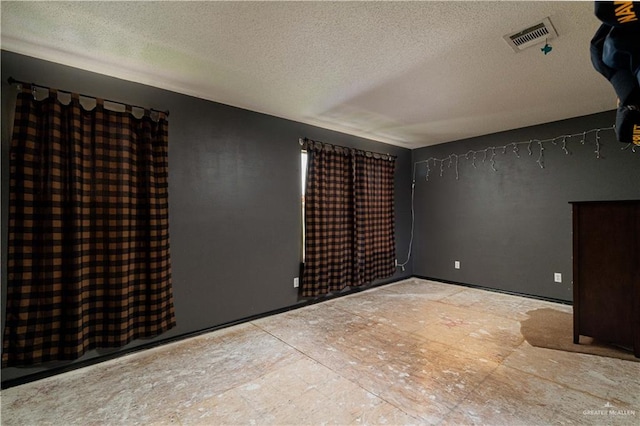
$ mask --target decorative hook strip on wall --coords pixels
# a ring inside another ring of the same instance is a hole
[[[601,152],[600,131],[614,130],[614,126],[610,127],[593,129],[581,133],[562,135],[553,138],[540,140],[536,139],[532,139],[528,141],[514,142],[499,146],[493,146],[480,150],[471,150],[466,153],[461,155],[453,153],[445,157],[441,158],[431,157],[425,160],[421,160],[414,163],[413,172],[413,182],[415,185],[417,165],[426,164],[426,180],[428,181],[432,170],[431,163],[433,163],[433,167],[439,170],[439,175],[443,176],[446,161],[448,168],[455,166],[456,180],[459,180],[459,170],[458,166],[460,158],[467,160],[471,160],[473,167],[477,169],[477,161],[485,162],[489,161],[492,170],[496,173],[496,153],[506,154],[508,150],[518,158],[521,158],[520,152],[520,146],[526,146],[528,156],[533,156],[533,147],[537,148],[538,154],[537,163],[540,168],[544,168],[544,158],[545,144],[550,143],[555,146],[561,143],[561,148],[567,156],[571,153],[566,146],[570,138],[581,137],[580,141],[581,145],[585,145],[588,135],[595,132],[595,137],[594,141],[595,147],[595,154],[597,159],[601,159]],[[625,151],[631,146],[631,151],[635,154],[637,146],[628,144],[620,149]]]

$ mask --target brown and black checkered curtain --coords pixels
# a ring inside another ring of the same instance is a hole
[[[51,361],[76,359],[92,348],[119,347],[137,338],[157,336],[175,325],[170,266],[168,220],[168,126],[165,116],[153,121],[147,114],[142,118],[135,118],[131,113],[106,110],[99,99],[93,111],[83,109],[76,94],[67,106],[61,103],[52,89],[47,99],[35,101],[29,89],[25,87],[18,95],[13,136],[10,151],[10,181],[8,263],[8,286],[2,360],[2,366],[21,366]]]
[[[343,289],[348,286],[359,286],[392,275],[395,271],[394,198],[394,178],[395,158],[381,158],[356,150],[307,141],[304,145],[308,155],[305,195],[305,261],[301,292],[303,297],[314,297]]]
[[[370,283],[376,279],[390,276],[396,271],[395,262],[396,255],[395,248],[394,215],[394,177],[395,159],[376,158],[357,152],[353,155],[354,169],[354,183],[356,209],[355,222],[355,255],[354,266],[356,277],[356,283],[361,284]]]

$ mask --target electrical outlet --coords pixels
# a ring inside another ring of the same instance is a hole
[[[561,283],[562,281],[562,274],[560,273],[554,273],[554,281],[557,283]]]
[[[460,261],[455,261],[454,264],[454,268],[456,269],[460,269]]]
[[[295,277],[293,280],[293,286],[294,288],[298,288],[299,286],[299,277]]]

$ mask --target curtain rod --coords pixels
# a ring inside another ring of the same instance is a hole
[[[299,138],[299,143],[302,147],[305,142],[313,142],[332,147],[334,148],[351,149],[362,152],[366,154],[385,156],[396,159],[398,156],[387,153],[381,153],[370,151],[363,150],[355,148],[346,147],[337,145],[316,140],[312,140],[306,137],[304,138]]]
[[[37,87],[48,90],[52,90],[52,87],[31,83],[25,82],[17,80],[12,77],[8,77],[8,82],[10,85],[17,84],[26,85],[30,85],[34,87]],[[163,111],[151,108],[146,108],[139,106],[126,104],[122,102],[104,99],[104,101],[121,105],[128,106],[135,108],[152,111],[160,113],[164,113],[168,117],[169,115],[169,111]],[[97,99],[99,98],[95,96],[78,93],[78,95],[86,98]],[[67,90],[62,90],[54,89],[60,92],[69,93],[75,93]]]

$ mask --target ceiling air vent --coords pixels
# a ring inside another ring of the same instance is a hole
[[[515,52],[518,52],[535,45],[557,37],[557,33],[554,28],[549,18],[545,18],[540,22],[530,26],[528,28],[503,36],[503,38]]]

